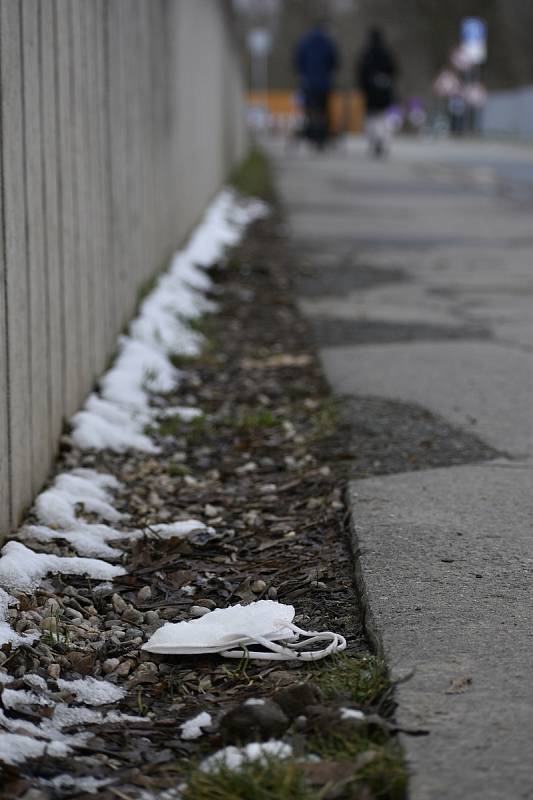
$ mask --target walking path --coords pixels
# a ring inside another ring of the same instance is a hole
[[[418,454],[435,446],[430,436],[411,443],[413,451],[394,452],[394,442],[368,478],[350,483],[353,527],[361,553],[362,583],[369,606],[368,623],[394,672],[414,675],[397,688],[399,724],[429,731],[429,736],[405,736],[404,743],[412,774],[411,795],[415,800],[533,798],[533,772],[530,743],[533,736],[533,605],[530,598],[533,557],[533,231],[533,149],[498,144],[397,142],[391,160],[377,164],[367,159],[362,141],[322,156],[307,155],[273,146],[292,238],[307,263],[299,302],[314,325],[326,371],[335,392],[355,400],[371,397],[368,416],[353,415],[353,427],[380,438],[379,421],[369,410],[373,403],[387,401],[401,429],[404,415],[431,413],[431,424],[449,423],[449,438],[460,458],[452,458],[437,469],[416,470]],[[482,461],[472,442],[478,439],[493,451]]]

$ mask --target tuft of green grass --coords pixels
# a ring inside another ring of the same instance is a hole
[[[327,699],[349,699],[364,707],[378,702],[391,688],[391,684],[384,662],[375,656],[354,657],[341,653],[328,660],[326,665],[314,665],[310,666],[311,678],[321,689]]]
[[[240,770],[233,770],[223,767],[211,773],[207,773],[197,770],[191,774],[181,796],[183,800],[320,800],[320,796],[307,785],[302,767],[293,760],[286,760],[264,759],[266,760],[245,762]]]
[[[258,408],[258,409],[245,412],[239,419],[239,426],[248,430],[265,429],[276,427],[281,422],[271,410],[264,408]]]
[[[230,179],[230,183],[241,193],[247,195],[262,198],[266,200],[272,200],[274,196],[274,183],[271,165],[265,154],[259,149],[254,147],[245,158],[233,173]]]
[[[350,800],[357,800],[363,787],[368,787],[371,791],[371,797],[377,800],[404,800],[407,792],[407,773],[401,748],[397,743],[387,738],[386,734],[376,737],[375,733],[370,739],[367,735],[354,733],[348,739],[345,734],[334,731],[325,731],[324,733],[311,739],[308,744],[310,751],[322,759],[336,761],[348,761],[357,765],[359,759],[361,764],[356,770],[353,781],[343,796]]]
[[[190,474],[190,469],[183,464],[175,463],[170,463],[166,468],[166,472],[169,477],[182,477],[186,475]]]

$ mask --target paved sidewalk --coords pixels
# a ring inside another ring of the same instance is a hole
[[[429,730],[429,736],[403,738],[412,772],[411,795],[415,800],[533,798],[533,770],[530,745],[533,734],[533,605],[531,601],[533,537],[533,149],[491,144],[426,144],[397,142],[390,162],[369,162],[362,141],[318,158],[273,146],[293,241],[305,258],[307,272],[302,283],[301,305],[312,322],[331,384],[339,395],[376,397],[428,410],[463,434],[473,434],[500,455],[490,462],[468,464],[468,449],[462,465],[359,480],[351,483],[353,526],[361,552],[362,579],[370,609],[369,623],[393,670],[415,674],[397,690],[399,723]],[[373,422],[353,418],[354,427]],[[385,461],[375,472],[390,472]],[[517,185],[512,175],[526,176]]]

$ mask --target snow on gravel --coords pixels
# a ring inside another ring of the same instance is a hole
[[[153,412],[150,406],[150,393],[169,393],[176,387],[180,379],[180,372],[172,364],[171,355],[191,356],[199,353],[204,338],[186,322],[216,307],[201,294],[210,288],[211,280],[204,270],[220,260],[226,248],[238,242],[245,227],[252,221],[268,213],[266,205],[258,201],[241,203],[233,191],[226,189],[221,192],[207,210],[203,220],[194,232],[185,248],[175,255],[167,273],[160,278],[155,288],[142,303],[137,317],[130,325],[129,334],[120,338],[118,355],[112,367],[100,380],[100,396],[94,394],[89,397],[83,409],[72,418],[73,440],[81,448],[110,449],[120,452],[132,448],[147,452],[158,452],[156,447],[144,431]]]
[[[25,635],[19,634],[12,629],[6,619],[9,607],[17,604],[17,600],[2,589],[0,587],[0,646],[7,644],[16,645],[25,643],[30,644],[37,638],[37,635]],[[2,681],[2,675],[0,672],[0,684]]]
[[[126,695],[126,691],[123,687],[119,687],[105,680],[98,680],[89,676],[85,678],[71,681],[60,679],[57,680],[57,684],[60,689],[69,691],[74,694],[77,702],[82,702],[92,706],[105,705],[120,701]]]
[[[0,562],[0,585],[10,590],[15,590],[31,592],[37,588],[44,577],[50,573],[69,575],[84,575],[99,580],[107,580],[126,574],[124,567],[112,565],[102,560],[98,559],[75,557],[64,557],[35,552],[21,543],[14,541],[10,541],[3,547]]]
[[[203,735],[203,728],[211,725],[212,719],[211,715],[206,712],[201,712],[201,713],[185,722],[180,726],[181,732],[181,738],[185,740],[192,740],[198,738]]]
[[[116,522],[124,516],[111,505],[112,497],[107,488],[111,488],[117,490],[121,488],[120,483],[112,476],[99,473],[93,470],[83,469],[76,469],[68,473],[63,473],[57,476],[53,486],[39,495],[35,503],[35,512],[40,522],[46,525],[56,525],[68,530],[75,528],[78,521],[76,510],[76,506],[81,503],[86,510],[94,513],[103,519],[112,522]]]
[[[292,747],[280,740],[271,740],[266,742],[253,742],[243,747],[229,746],[218,751],[201,762],[200,769],[208,774],[224,768],[237,771],[248,763],[256,761],[266,764],[270,758],[285,759],[292,757]]]
[[[120,337],[115,363],[99,382],[99,391],[89,395],[82,409],[71,419],[73,442],[82,449],[106,449],[121,453],[131,448],[150,453],[159,452],[146,430],[160,418],[179,416],[187,422],[202,414],[201,409],[191,407],[159,408],[152,405],[152,395],[170,393],[178,384],[182,374],[172,363],[172,355],[194,355],[200,351],[204,338],[187,322],[217,307],[202,294],[212,286],[204,269],[219,261],[226,247],[237,243],[247,224],[269,212],[261,201],[241,202],[229,188],[218,195],[184,249],[175,254],[167,273],[160,278],[154,290],[145,298],[127,336]],[[81,556],[62,556],[34,551],[19,541],[9,540],[0,551],[0,645],[32,643],[41,633],[18,634],[9,623],[10,607],[19,603],[7,591],[32,593],[48,575],[87,575],[108,589],[113,578],[124,575],[127,570],[105,559],[116,560],[124,554],[110,543],[151,534],[165,538],[186,536],[195,531],[215,532],[199,520],[183,520],[151,527],[148,531],[118,530],[110,526],[123,521],[125,516],[113,506],[113,494],[122,487],[114,477],[88,469],[77,469],[59,475],[52,486],[37,497],[33,512],[39,524],[24,526],[19,537],[36,545],[62,539]],[[90,676],[77,680],[56,680],[59,691],[71,691],[76,705],[56,701],[44,677],[27,673],[23,679],[31,689],[8,688],[14,677],[0,669],[1,701],[7,715],[0,707],[0,762],[14,766],[33,758],[68,756],[75,746],[83,744],[92,733],[69,730],[95,724],[137,722],[139,718],[116,711],[98,711],[88,706],[113,705],[125,697],[125,689]],[[227,748],[204,762],[205,770],[214,768],[223,761],[232,764],[263,756],[291,754],[288,746],[280,742],[267,742],[242,749]],[[108,781],[62,775],[46,782],[61,791],[72,790],[95,792]],[[211,716],[204,712],[181,726],[183,738],[196,738],[211,721]],[[16,712],[26,714],[35,706],[48,707],[51,711],[37,723],[12,715]],[[99,522],[85,520],[84,512],[98,517]]]

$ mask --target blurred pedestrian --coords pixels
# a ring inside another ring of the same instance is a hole
[[[387,112],[394,103],[395,97],[394,85],[398,70],[395,59],[387,46],[382,32],[377,28],[370,29],[367,44],[356,64],[356,80],[364,96],[366,109],[366,130],[371,152],[377,158],[384,156],[388,151],[391,129],[389,124]]]
[[[308,33],[302,37],[296,48],[294,56],[294,67],[300,78],[300,86],[304,102],[305,118],[303,134],[319,149],[323,149],[327,141],[330,131],[329,120],[329,101],[332,88],[334,74],[339,64],[338,50],[334,41],[327,33],[327,23],[325,19],[320,19]]]

